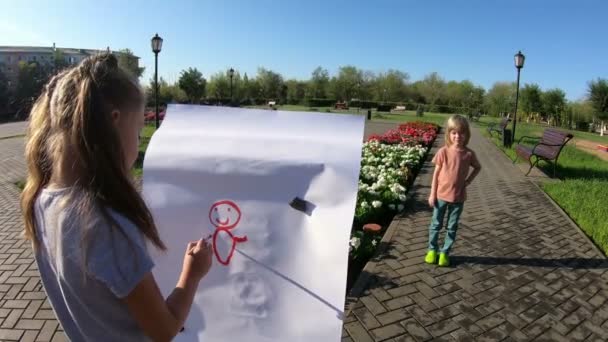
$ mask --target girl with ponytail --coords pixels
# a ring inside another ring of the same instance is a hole
[[[174,290],[168,298],[163,298],[152,274],[153,263],[148,252],[148,246],[165,250],[149,210],[131,180],[130,171],[138,155],[139,133],[144,123],[144,96],[139,83],[118,67],[116,56],[105,54],[87,58],[74,68],[63,71],[49,81],[31,111],[26,141],[27,179],[21,202],[25,225],[25,237],[31,241],[43,284],[51,304],[67,336],[74,341],[169,341],[176,335],[186,319],[199,283],[211,266],[211,252],[208,243],[202,240],[189,243],[186,248],[181,275]]]

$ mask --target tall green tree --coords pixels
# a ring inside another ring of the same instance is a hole
[[[425,100],[430,106],[429,110],[431,111],[436,110],[436,105],[440,99],[444,98],[446,89],[446,82],[437,72],[433,72],[425,77],[418,85],[418,90]]]
[[[203,77],[202,73],[195,68],[188,68],[187,70],[183,70],[180,75],[178,82],[179,87],[185,92],[188,98],[191,103],[197,103],[205,95],[206,83],[206,79]]]
[[[604,121],[608,119],[608,80],[600,78],[590,81],[588,84],[588,91],[589,101],[591,104],[595,114],[595,117],[601,121],[601,135],[605,134],[604,133]]]
[[[225,72],[218,72],[210,77],[207,94],[210,96],[218,100],[225,100],[230,98],[230,80],[228,76]]]
[[[285,97],[286,93],[286,89],[284,89],[284,84],[283,77],[279,74],[271,70],[263,68],[259,68],[257,75],[257,81],[260,87],[260,93],[265,100],[280,100]]]
[[[564,91],[558,88],[554,88],[546,91],[541,95],[543,106],[543,113],[553,119],[549,120],[555,125],[559,125],[563,123],[563,114],[566,107],[566,100]]]
[[[287,88],[286,102],[289,104],[300,104],[304,102],[305,97],[308,86],[308,82],[291,79],[284,82]]]
[[[176,84],[169,84],[164,78],[160,77],[158,84],[159,90],[159,104],[180,103],[184,103],[188,101],[188,98],[185,92]],[[154,84],[154,79],[149,80],[149,86],[145,88],[147,101],[147,106],[154,106],[155,101]]]
[[[308,90],[307,88],[309,98],[327,98],[328,88],[330,80],[328,71],[319,66],[312,73],[311,78],[309,83],[308,81]]]
[[[407,93],[407,82],[409,79],[409,75],[405,72],[400,71],[398,70],[390,69],[384,73],[380,73],[375,77],[374,98],[377,101],[389,101],[391,102],[406,101]]]
[[[348,66],[340,67],[338,75],[332,79],[330,88],[336,100],[349,101],[356,96],[358,90],[363,82],[363,72],[355,67],[350,65]]]
[[[515,99],[515,82],[496,82],[488,92],[485,97],[485,104],[486,110],[490,115],[496,116],[500,113],[512,113],[514,109]]]
[[[117,54],[118,65],[123,69],[133,76],[137,78],[141,77],[145,69],[144,67],[138,67],[138,60],[135,56],[130,49],[122,49]]]
[[[533,113],[539,113],[543,111],[543,103],[542,99],[543,93],[538,84],[525,84],[522,88],[520,92],[520,107],[522,111],[528,116]]]

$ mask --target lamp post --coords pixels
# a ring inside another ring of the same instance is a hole
[[[230,85],[230,91],[231,107],[233,104],[233,78],[235,70],[232,68],[229,69]]]
[[[511,141],[514,142],[515,140],[515,134],[517,118],[517,112],[519,92],[520,75],[520,71],[523,67],[524,66],[525,56],[519,51],[514,57],[515,66],[517,69],[517,81],[515,109],[514,113],[513,126],[512,138]]]
[[[158,95],[158,54],[162,48],[163,39],[157,34],[151,39],[151,44],[152,50],[155,55],[155,72],[154,76],[155,82],[155,110],[156,114],[155,116],[156,128],[159,129],[159,118]]]

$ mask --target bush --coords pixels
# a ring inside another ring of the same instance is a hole
[[[313,98],[306,101],[308,102],[308,106],[313,107],[333,107],[336,102],[336,100],[332,99],[325,99]]]
[[[377,107],[377,111],[380,112],[390,112],[393,106],[391,105],[378,105]]]
[[[356,100],[349,103],[349,106],[354,107],[358,107],[364,109],[369,109],[374,108],[378,106],[378,103],[373,101],[366,101]]]

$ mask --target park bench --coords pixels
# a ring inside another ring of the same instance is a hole
[[[528,161],[530,167],[526,174],[527,177],[531,170],[540,160],[553,163],[553,177],[555,177],[558,158],[563,148],[569,140],[573,138],[572,134],[562,131],[554,129],[545,129],[543,133],[542,137],[533,137],[525,136],[521,137],[515,150],[516,154],[516,157],[513,163],[520,157]],[[523,139],[540,139],[540,141],[531,147],[520,144]],[[533,156],[535,158],[534,163],[532,160]]]
[[[492,135],[492,132],[498,132],[499,135],[503,135],[504,131],[506,128],[510,120],[509,115],[508,115],[504,117],[503,117],[499,123],[490,123],[487,128],[489,134]]]
[[[338,109],[347,110],[349,109],[348,104],[345,102],[338,102],[334,104],[334,109]]]
[[[469,119],[469,121],[475,121],[479,122],[479,120],[482,115],[482,113],[478,111],[479,112],[473,113],[469,113],[468,117]]]

